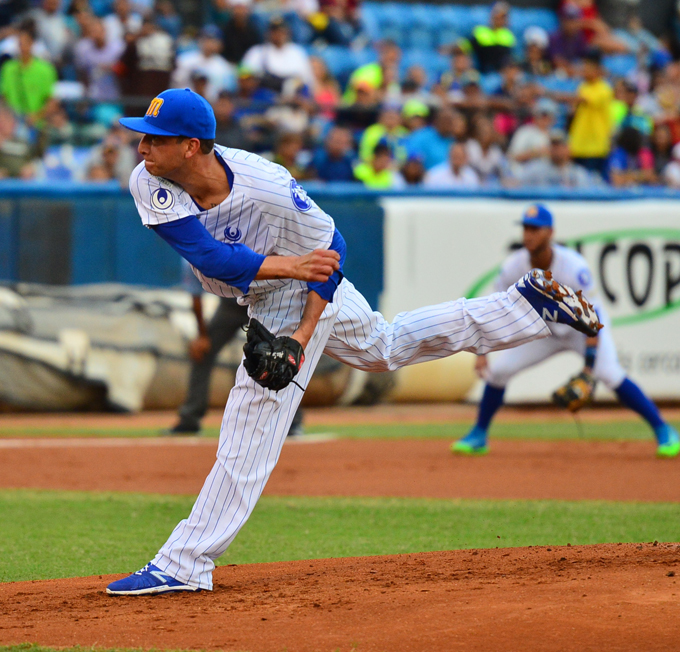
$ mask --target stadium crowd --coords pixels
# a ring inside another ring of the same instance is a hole
[[[455,188],[545,186],[571,187],[659,185],[680,188],[680,65],[673,31],[660,40],[642,26],[633,2],[620,0],[628,12],[623,25],[615,28],[603,21],[594,0],[563,0],[552,27],[528,24],[518,34],[512,28],[511,13],[519,11],[501,0],[485,10],[485,20],[462,34],[434,26],[435,39],[410,49],[368,23],[369,4],[360,7],[355,0],[212,0],[202,26],[186,24],[170,0],[44,0],[0,15],[0,177],[47,180],[117,181],[124,186],[138,160],[135,135],[116,125],[119,115],[143,115],[152,97],[168,87],[191,87],[215,107],[218,143],[257,152],[285,166],[297,179],[362,183],[370,188]],[[363,62],[348,71],[346,61]]]

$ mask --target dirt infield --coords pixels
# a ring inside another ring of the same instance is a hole
[[[93,645],[103,647],[178,648],[262,652],[496,652],[677,651],[680,647],[680,546],[673,544],[613,545],[483,550],[218,567],[214,593],[112,599],[103,589],[115,576],[0,584],[0,644],[31,642],[52,646]],[[678,502],[678,460],[656,461],[653,442],[543,441],[494,441],[490,456],[470,459],[451,456],[447,440],[340,440],[317,443],[287,442],[266,490],[270,495],[431,497],[435,498],[592,499]],[[214,461],[218,440],[199,438],[16,438],[0,437],[0,487],[197,494]],[[309,411],[309,425],[348,423],[417,423],[471,420],[472,409],[447,406],[410,409],[392,406],[355,411]],[[171,424],[174,414],[131,417],[35,416],[0,415],[0,434],[6,428],[160,427]],[[503,419],[529,421],[563,417],[552,412],[505,410]],[[591,410],[585,419],[596,421],[629,416],[612,410]]]
[[[478,409],[475,405],[455,404],[411,404],[405,405],[381,404],[368,407],[358,407],[306,408],[305,413],[305,425],[315,426],[422,423],[474,423]],[[176,411],[148,411],[137,414],[94,414],[82,413],[18,414],[14,413],[0,414],[0,438],[6,429],[21,428],[168,428],[177,421]],[[573,418],[568,412],[552,407],[539,406],[533,407],[505,406],[494,420],[499,423],[513,423],[551,421],[572,422]],[[581,412],[580,417],[584,423],[608,421],[634,421],[640,418],[632,412],[617,405],[607,405],[589,408]],[[222,411],[210,410],[203,421],[204,427],[219,427],[222,417]],[[680,407],[667,407],[662,411],[667,419],[680,420]]]
[[[336,496],[389,496],[447,498],[532,499],[589,499],[680,502],[677,482],[679,465],[676,460],[656,460],[653,442],[541,441],[495,441],[491,455],[480,458],[463,458],[450,455],[447,440],[340,440],[311,444],[288,442],[264,493],[272,495]],[[54,439],[0,440],[0,487],[197,494],[215,459],[216,439]]]
[[[353,652],[517,651],[530,652],[677,651],[680,638],[680,576],[680,545],[596,545],[592,546],[463,551],[379,557],[305,561],[217,568],[214,593],[180,594],[157,597],[111,598],[102,589],[114,576],[0,585],[0,644],[28,641],[54,646],[95,645],[99,647],[194,648],[264,652]]]

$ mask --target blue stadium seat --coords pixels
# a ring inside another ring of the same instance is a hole
[[[525,29],[531,26],[537,26],[541,27],[550,33],[556,30],[558,26],[558,21],[556,13],[548,9],[516,8],[512,8],[510,15],[510,28],[518,38],[521,38]]]
[[[432,5],[421,4],[417,5],[411,5],[412,9],[409,18],[409,22],[415,27],[419,27],[434,30],[439,28],[441,24],[439,7]]]
[[[449,57],[440,54],[432,50],[411,49],[404,51],[400,66],[400,71],[402,75],[412,66],[420,66],[424,68],[428,75],[428,80],[430,84],[434,83],[438,80],[442,73],[450,68],[450,62]]]
[[[410,48],[429,50],[437,46],[431,30],[425,27],[413,27],[408,33],[408,44]]]
[[[269,15],[265,13],[254,11],[252,14],[253,19],[256,28],[263,39],[265,38],[268,29]]]
[[[492,94],[496,92],[501,87],[502,79],[502,74],[495,72],[485,74],[481,75],[480,80],[480,85],[482,89],[485,94]]]
[[[350,51],[350,61],[354,69],[367,64],[378,60],[378,54],[373,48],[366,48],[359,51]]]
[[[314,32],[311,26],[307,20],[303,19],[300,15],[295,12],[288,12],[283,15],[289,28],[292,41],[299,44],[305,45],[312,42],[314,36]]]
[[[365,3],[360,6],[360,20],[363,30],[372,42],[381,39],[380,10],[380,5],[373,3]]]
[[[351,58],[348,49],[343,47],[331,45],[313,53],[322,58],[326,64],[330,72],[333,76],[337,77],[345,73],[349,67],[353,70]]]
[[[448,28],[455,28],[461,31],[461,25],[467,22],[468,8],[457,5],[445,5],[438,7],[437,13],[441,26]]]
[[[468,8],[467,17],[467,30],[463,32],[469,35],[476,25],[489,25],[490,6],[475,5]]]
[[[408,32],[400,27],[392,25],[389,25],[381,28],[381,40],[389,40],[393,41],[402,48],[408,47]]]
[[[619,55],[611,55],[603,57],[603,66],[612,77],[625,77],[636,68],[637,62],[636,56],[631,54],[621,54]]]
[[[566,78],[551,76],[536,80],[548,91],[563,93],[575,93],[581,81],[580,79]]]
[[[451,45],[457,42],[461,37],[461,33],[457,28],[451,27],[445,27],[437,31],[437,46],[439,47]]]
[[[407,28],[409,25],[409,21],[411,10],[410,6],[398,3],[391,3],[387,2],[380,5],[380,7],[377,11],[379,22],[382,29],[391,26],[401,28]]]

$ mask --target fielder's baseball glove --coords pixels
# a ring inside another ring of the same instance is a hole
[[[244,366],[249,376],[262,387],[278,391],[288,386],[299,371],[305,359],[303,349],[300,343],[290,337],[284,336],[276,337],[256,319],[251,319],[246,331],[247,335],[247,342],[244,346],[245,361]]]
[[[592,399],[595,388],[596,382],[592,375],[588,371],[584,371],[573,377],[563,386],[559,388],[553,393],[552,398],[553,402],[559,406],[567,409],[572,412],[577,412]]]

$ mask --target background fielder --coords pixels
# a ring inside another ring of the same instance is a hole
[[[210,105],[189,89],[165,91],[154,100],[144,118],[121,118],[122,125],[145,134],[138,148],[144,159],[131,176],[130,187],[143,223],[154,230],[189,261],[205,289],[223,297],[236,297],[249,308],[249,314],[277,335],[292,336],[304,346],[305,361],[296,380],[305,388],[322,353],[366,371],[395,370],[402,366],[444,357],[462,350],[486,353],[551,335],[538,310],[595,333],[599,322],[584,302],[580,318],[576,313],[578,302],[572,292],[536,274],[493,296],[469,300],[462,299],[399,314],[391,324],[372,308],[341,272],[346,247],[331,218],[312,201],[285,169],[248,152],[214,146],[215,120]],[[225,409],[216,461],[188,518],[179,524],[151,563],[135,574],[111,584],[106,591],[118,595],[211,589],[214,560],[222,555],[250,515],[276,463],[303,391],[292,384],[277,392],[259,386],[240,365]]]
[[[553,228],[553,215],[544,205],[536,204],[526,211],[522,219],[524,247],[510,255],[503,264],[495,285],[496,289],[503,287],[524,275],[529,270],[536,267],[552,271],[557,280],[584,292],[594,303],[601,320],[605,327],[596,338],[590,338],[561,324],[549,324],[553,337],[541,341],[532,342],[498,354],[488,362],[483,355],[478,357],[476,369],[486,383],[479,409],[477,423],[467,436],[452,445],[452,452],[463,454],[485,454],[488,450],[488,429],[495,413],[502,405],[506,385],[514,375],[560,352],[574,351],[584,356],[584,370],[616,393],[622,403],[642,416],[653,429],[657,442],[657,455],[661,457],[676,457],[680,451],[680,440],[675,429],[663,420],[656,406],[626,374],[619,362],[606,311],[597,300],[591,272],[585,259],[577,252],[552,242]]]

